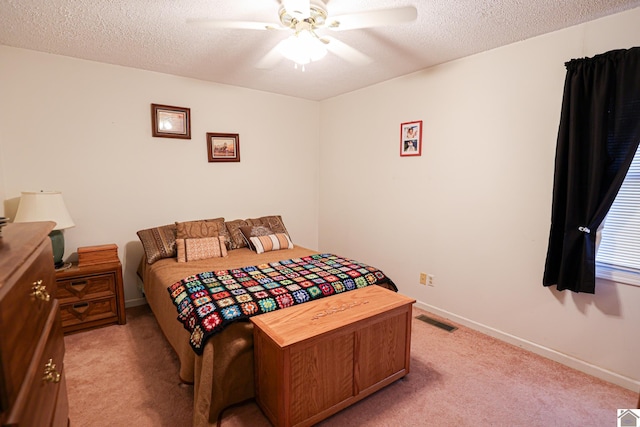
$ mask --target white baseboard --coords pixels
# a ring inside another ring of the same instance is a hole
[[[628,377],[623,376],[610,371],[540,345],[490,327],[419,301],[414,305],[418,308],[448,319],[477,331],[524,349],[595,377],[636,392],[640,389],[640,382]]]

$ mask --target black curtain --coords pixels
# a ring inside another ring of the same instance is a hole
[[[589,58],[575,59],[565,64],[567,68],[556,153],[551,224],[548,250],[543,281],[544,286],[557,285],[557,289],[578,292],[595,293],[595,267],[596,231],[608,212],[626,175],[640,140],[640,46],[626,50],[616,50]]]

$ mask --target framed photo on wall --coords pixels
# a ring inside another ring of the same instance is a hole
[[[240,162],[239,134],[225,133],[207,133],[207,139],[208,161],[211,162]]]
[[[189,108],[171,106],[156,104],[151,104],[152,126],[152,133],[153,137],[179,138],[186,139],[191,139],[190,112]]]
[[[421,156],[422,144],[422,121],[415,121],[402,123],[401,124],[400,155],[403,156]]]

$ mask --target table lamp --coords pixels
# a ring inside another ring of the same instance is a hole
[[[22,192],[14,222],[24,222],[53,221],[57,224],[49,235],[52,244],[54,265],[57,268],[63,267],[64,241],[62,230],[76,226],[75,225],[65,205],[61,192],[57,191],[42,191],[38,192]]]

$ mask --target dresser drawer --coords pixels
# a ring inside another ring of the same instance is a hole
[[[105,297],[114,296],[116,292],[116,279],[114,273],[106,273],[97,275],[71,278],[67,280],[58,280],[56,297],[60,300],[62,304],[76,300],[81,300]]]
[[[50,243],[48,239],[40,244],[30,257],[29,261],[16,271],[7,284],[1,288],[2,299],[0,301],[0,361],[6,394],[4,398],[10,407],[15,400],[21,385],[29,368],[30,362],[51,311],[54,300],[53,295],[55,290],[53,268],[52,269],[53,257]]]
[[[86,329],[86,324],[94,322],[110,322],[117,321],[118,312],[117,309],[117,302],[115,296],[105,298],[95,299],[72,303],[66,303],[61,305],[61,316],[63,328],[67,331],[74,330],[73,326],[82,325]]]
[[[25,378],[17,400],[7,420],[8,425],[41,426],[49,425],[54,418],[59,420],[60,425],[66,425],[68,415],[65,407],[61,408],[65,413],[56,414],[57,403],[59,399],[67,400],[63,361],[64,355],[64,344],[61,326],[58,317],[58,304],[56,300],[54,306],[50,312],[41,336],[37,341],[39,344],[35,350],[30,366],[29,372]]]

